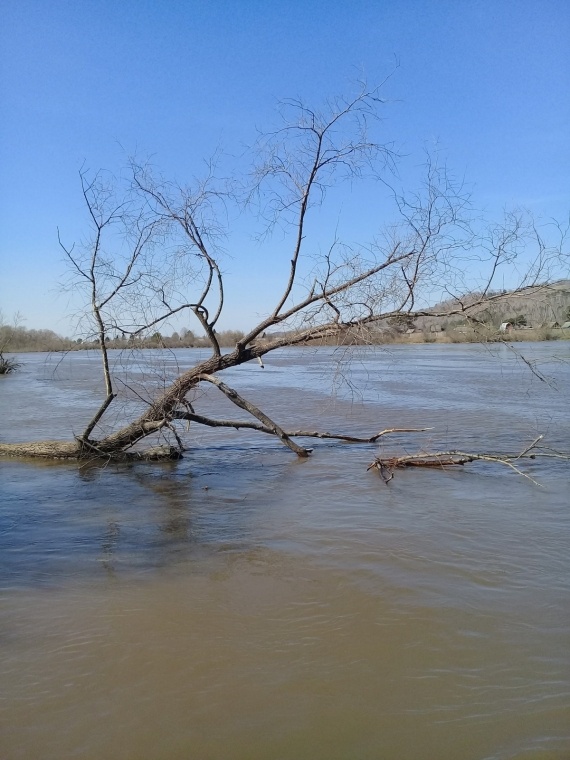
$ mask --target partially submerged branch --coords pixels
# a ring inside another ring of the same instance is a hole
[[[537,481],[518,467],[516,463],[523,459],[534,459],[541,457],[564,459],[570,461],[570,454],[561,453],[539,445],[544,436],[540,435],[520,452],[515,454],[502,454],[482,452],[476,453],[456,450],[427,452],[388,457],[384,456],[377,456],[367,469],[375,469],[379,472],[382,479],[387,485],[394,477],[395,469],[412,467],[433,468],[442,468],[459,466],[478,461],[504,465],[510,468],[518,474],[526,478],[536,485],[541,485]]]
[[[308,431],[304,430],[284,431],[287,438],[313,438],[335,440],[350,443],[372,444],[382,437],[389,434],[409,432],[426,432],[432,428],[389,428],[368,437],[361,437],[345,434],[339,434],[322,431]],[[275,429],[261,424],[247,421],[237,420],[217,419],[198,414],[192,411],[178,410],[172,415],[173,419],[196,423],[210,427],[232,428],[236,430],[247,429],[272,435],[276,435]]]
[[[236,391],[225,384],[213,375],[203,374],[198,378],[213,384],[233,403],[239,407],[247,411],[261,422],[263,426],[272,431],[280,440],[300,457],[305,457],[309,456],[310,451],[296,444],[282,428],[254,405],[240,396]]]

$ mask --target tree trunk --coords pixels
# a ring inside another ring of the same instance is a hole
[[[117,431],[102,439],[77,439],[73,441],[43,441],[23,443],[0,443],[0,456],[70,459],[93,458],[100,457],[120,460],[157,459],[172,459],[180,456],[173,447],[167,446],[154,447],[144,452],[126,452],[137,442],[158,431],[172,420],[177,406],[182,403],[186,395],[200,380],[201,376],[211,374],[249,361],[276,347],[277,342],[263,346],[256,346],[246,349],[237,349],[230,353],[220,356],[215,355],[197,365],[178,377],[166,391],[135,420]]]
[[[250,355],[250,350],[240,352],[236,350],[231,353],[221,356],[214,356],[197,365],[181,375],[175,381],[152,405],[147,408],[141,416],[131,423],[96,443],[97,447],[103,454],[113,454],[130,447],[138,441],[155,432],[165,425],[172,419],[172,415],[176,408],[184,399],[186,395],[199,381],[201,375],[214,373],[245,362],[255,357]]]

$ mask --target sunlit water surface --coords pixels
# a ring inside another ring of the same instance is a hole
[[[314,456],[302,462],[274,439],[247,432],[191,429],[192,448],[179,463],[100,467],[1,461],[0,574],[2,608],[0,644],[0,759],[48,760],[319,759],[417,758],[421,760],[562,760],[570,757],[570,476],[564,461],[533,460],[522,465],[540,487],[504,467],[480,464],[454,470],[399,472],[388,487],[367,467],[380,447],[312,441]],[[516,451],[541,433],[556,447],[570,449],[570,347],[567,342],[518,346],[537,374],[505,346],[396,346],[387,351],[359,350],[349,373],[340,351],[299,349],[268,357],[264,371],[254,363],[225,373],[224,378],[286,427],[370,434],[389,427],[433,427],[432,431],[384,439],[381,450],[399,452],[425,448]],[[94,353],[81,352],[64,358],[25,354],[20,373],[0,379],[1,441],[67,437],[80,431],[97,407],[99,364]],[[178,367],[190,367],[200,352],[184,351],[114,359],[128,373],[132,409],[140,405],[145,382],[161,383]],[[196,401],[197,411],[240,418],[210,391]]]

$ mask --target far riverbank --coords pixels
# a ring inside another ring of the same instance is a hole
[[[370,331],[364,336],[352,333],[343,336],[343,340],[313,342],[309,345],[369,345],[454,344],[510,342],[537,342],[563,340],[570,340],[570,329],[554,328],[550,327],[526,328],[502,332],[482,326],[473,327],[469,326],[442,331],[415,330],[402,333],[387,331]],[[64,352],[82,350],[98,350],[97,342],[61,338],[55,335],[49,339],[10,344],[3,349],[4,353],[13,354],[44,352]],[[121,339],[108,340],[108,349],[124,350],[129,349],[171,349],[208,348],[209,344],[206,338],[194,338],[191,342],[179,336],[165,337],[153,337],[148,339],[132,341]],[[220,345],[224,348],[230,348],[234,346],[237,339],[234,334],[231,341],[220,340]]]

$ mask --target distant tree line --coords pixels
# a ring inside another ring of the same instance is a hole
[[[45,329],[29,329],[19,325],[4,324],[0,314],[0,350],[6,352],[18,353],[29,352],[51,352],[77,350],[83,350],[99,347],[99,342],[89,337],[72,339],[67,337],[63,337],[51,330]],[[210,344],[205,336],[196,336],[191,330],[183,329],[168,336],[155,331],[148,335],[143,335],[133,338],[119,332],[111,335],[107,338],[109,347],[119,349],[132,347],[145,348],[178,348],[205,347]],[[221,331],[217,334],[220,345],[225,347],[233,345],[243,336],[243,332],[236,330]]]
[[[381,345],[404,342],[462,342],[483,341],[499,337],[498,328],[502,322],[510,322],[514,328],[523,331],[531,326],[535,328],[536,336],[525,332],[526,340],[544,340],[565,337],[554,330],[549,331],[548,324],[530,324],[525,314],[511,314],[507,311],[503,313],[488,313],[484,310],[472,321],[460,318],[444,320],[397,318],[382,328],[366,326],[347,330],[340,336],[328,337],[306,342],[325,346],[348,345]],[[98,340],[80,338],[74,339],[63,337],[50,330],[39,330],[0,325],[0,353],[53,352],[99,349]],[[156,331],[146,336],[129,337],[118,334],[107,338],[107,348],[116,350],[133,349],[158,349],[207,348],[210,340],[205,336],[196,336],[191,330],[183,329],[168,336]],[[232,347],[243,335],[243,331],[228,330],[216,333],[220,347]],[[570,308],[562,315],[560,324],[570,318]],[[285,333],[270,333],[267,338],[283,337]],[[522,335],[508,334],[510,340],[523,339]]]
[[[424,316],[414,319],[410,314],[398,314],[391,318],[381,327],[367,325],[345,331],[342,335],[318,340],[321,345],[355,344],[374,345],[398,342],[409,333],[416,333],[415,341],[422,336],[427,343],[435,340],[434,333],[443,332],[453,342],[465,342],[478,335],[467,337],[463,328],[476,325],[484,326],[488,332],[483,336],[478,332],[479,338],[488,338],[497,331],[503,322],[509,322],[516,328],[547,328],[554,323],[562,324],[570,319],[570,282],[563,281],[546,290],[538,288],[525,294],[517,294],[510,303],[508,292],[503,302],[490,302],[487,307],[484,302],[474,308],[471,323],[463,317],[436,317]],[[91,336],[74,339],[60,336],[52,330],[42,329],[29,329],[17,324],[7,324],[0,311],[0,352],[48,352],[95,349],[99,347],[99,341]],[[155,331],[135,336],[116,331],[107,336],[107,344],[110,349],[140,348],[205,348],[210,346],[210,339],[205,335],[198,336],[187,327],[168,335]],[[232,347],[243,337],[244,332],[237,330],[214,332],[220,347]],[[455,303],[451,300],[435,306],[433,311],[452,310]],[[471,293],[463,298],[466,303],[480,301],[481,293]],[[540,339],[559,337],[545,334]],[[281,333],[271,333],[272,339]]]
[[[3,351],[15,352],[54,351],[68,350],[76,345],[72,340],[60,336],[51,330],[43,329],[38,330],[34,329],[28,329],[21,326],[17,326],[2,324],[0,326],[0,345]]]

